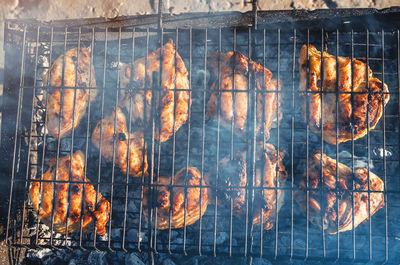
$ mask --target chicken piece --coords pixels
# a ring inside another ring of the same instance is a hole
[[[283,202],[284,190],[280,189],[283,185],[287,178],[287,174],[282,162],[285,153],[280,152],[278,158],[276,148],[271,144],[265,144],[264,150],[259,147],[257,152],[255,173],[256,177],[252,187],[279,188],[275,191],[274,189],[258,189],[254,190],[253,214],[253,225],[258,226],[261,224],[261,216],[264,230],[268,230],[273,227],[275,220],[275,211],[277,206],[279,210]],[[245,220],[247,208],[246,199],[247,173],[246,152],[242,151],[237,153],[232,161],[228,156],[219,162],[219,175],[218,182],[220,189],[215,191],[218,196],[222,196],[226,203],[232,199],[233,208],[232,211],[233,215],[242,220]],[[210,182],[212,186],[215,186],[215,169],[205,178]],[[242,187],[244,188],[230,188],[230,186]]]
[[[151,91],[151,88],[158,85],[158,81],[154,80],[152,75],[159,76],[161,57],[160,59],[161,48],[147,55],[147,63],[145,57],[139,59],[130,64],[121,64],[120,81],[120,88],[128,88],[132,77],[133,89],[121,90],[120,97],[120,106],[125,107],[128,112],[130,110],[132,123],[138,120],[144,121],[147,126],[150,126],[151,103],[154,93],[156,110],[155,113],[160,120],[161,128],[156,127],[155,134],[155,139],[165,143],[188,119],[188,111],[191,103],[189,99],[190,95],[189,89],[188,72],[182,59],[176,50],[172,40],[169,40],[163,47],[162,61],[161,92],[155,91]],[[161,105],[160,103],[158,97],[161,99]],[[174,89],[180,89],[175,92]],[[157,83],[153,85],[153,81]]]
[[[99,92],[95,89],[85,89],[81,87],[96,87],[96,82],[95,77],[94,68],[90,61],[90,54],[89,50],[81,47],[78,58],[78,48],[68,50],[64,55],[59,56],[54,62],[49,71],[43,76],[43,83],[45,86],[58,87],[62,87],[62,89],[53,89],[48,91],[47,115],[47,129],[52,136],[62,138],[71,132],[72,129],[77,127],[85,114],[88,101],[93,102]]]
[[[92,143],[100,150],[100,133],[102,134],[101,143],[101,155],[105,160],[109,162],[113,161],[113,147],[115,154],[114,163],[120,168],[122,173],[126,174],[128,169],[129,170],[128,174],[133,177],[147,176],[148,165],[146,147],[144,140],[143,131],[137,131],[128,133],[125,115],[119,108],[116,108],[117,111],[113,111],[111,116],[108,116],[98,122],[92,134]],[[128,162],[127,158],[128,150],[128,140],[129,142],[129,168],[128,167]],[[115,118],[115,113],[116,115],[116,121]]]
[[[308,171],[309,169],[309,188],[314,190],[309,191],[309,220],[325,230],[330,234],[347,231],[353,229],[353,208],[354,210],[354,228],[369,218],[369,210],[372,217],[378,210],[384,206],[384,184],[382,180],[372,172],[369,172],[369,179],[370,191],[382,191],[380,192],[370,192],[370,202],[368,208],[368,170],[364,168],[359,168],[355,170],[353,174],[351,169],[342,163],[338,163],[338,178],[336,181],[336,160],[329,157],[317,150],[309,160]],[[295,193],[295,198],[302,212],[306,214],[307,199],[306,196],[306,171],[304,171],[304,176],[300,183],[300,190]],[[366,191],[364,192],[354,192],[354,209],[352,203],[352,187],[356,190]],[[321,185],[321,157],[322,155],[323,177],[322,175],[324,186]],[[321,202],[321,191],[322,187],[327,189],[323,194],[323,198]],[[351,181],[354,179],[354,187]],[[322,220],[323,215],[323,225],[321,224]]]
[[[281,112],[277,113],[277,109],[280,104],[280,99],[277,103],[277,92],[269,92],[263,93],[262,91],[277,91],[277,80],[271,79],[272,74],[268,69],[257,63],[249,59],[240,52],[228,52],[226,53],[214,53],[209,60],[209,64],[217,77],[219,72],[220,78],[214,81],[210,89],[216,91],[218,91],[218,84],[223,92],[220,92],[220,120],[222,125],[230,130],[232,125],[231,123],[233,118],[233,124],[234,132],[241,136],[245,133],[248,114],[248,79],[249,71],[254,76],[255,84],[255,88],[257,91],[257,121],[256,132],[260,132],[262,128],[262,123],[264,123],[264,132],[268,140],[269,132],[273,122],[281,118]],[[217,120],[218,112],[218,92],[213,92],[212,91],[207,106],[207,115]],[[263,108],[263,97],[264,99],[264,111]],[[219,57],[220,55],[220,62],[218,63]],[[279,84],[278,90],[281,90]],[[232,92],[233,88],[236,92]],[[242,92],[236,90],[244,90]]]
[[[173,178],[173,185],[187,185],[186,194],[186,199],[185,196],[185,187],[177,187],[159,186],[155,188],[153,206],[157,208],[157,230],[169,229],[169,222],[171,222],[171,229],[179,228],[185,226],[185,214],[186,216],[186,226],[193,224],[204,214],[207,208],[208,200],[208,189],[199,187],[191,188],[191,186],[196,186],[205,185],[205,181],[201,179],[201,174],[197,168],[191,167],[187,168],[183,168],[176,173]],[[143,202],[145,219],[148,220],[148,208],[150,207],[148,199],[149,195],[149,188],[145,186],[144,191]],[[171,178],[160,176],[158,182],[161,185],[171,185]]]
[[[66,226],[68,223],[68,233],[79,232],[82,217],[82,227],[83,231],[87,231],[90,225],[94,222],[97,229],[97,234],[101,235],[105,235],[105,227],[109,219],[110,204],[99,192],[98,195],[92,184],[85,184],[83,191],[83,184],[77,184],[46,182],[37,182],[33,181],[30,188],[30,195],[35,211],[38,215],[40,220],[47,225],[51,227],[52,212],[54,207],[54,215],[53,222],[54,231],[62,234],[66,234]],[[59,158],[57,170],[56,167],[56,157],[47,162],[49,169],[43,174],[42,179],[49,181],[55,180],[60,181],[73,181],[90,183],[89,179],[85,179],[84,173],[85,161],[82,151],[76,151],[72,156],[72,160],[70,155]],[[68,195],[70,189],[70,195]]]
[[[336,75],[336,57],[323,51],[323,81],[321,89],[321,53],[314,46],[309,45],[308,49],[309,63],[309,86],[307,89],[307,46],[303,45],[301,49],[299,59],[300,81],[300,91],[315,92],[321,91],[330,93],[323,93],[321,102],[321,93],[301,93],[303,99],[304,99],[302,107],[305,121],[309,116],[309,124],[312,131],[319,135],[322,129],[321,121],[323,118],[323,137],[326,142],[336,145]],[[345,142],[352,139],[352,126],[354,129],[354,140],[364,137],[367,133],[368,128],[367,120],[369,117],[369,128],[373,130],[383,113],[383,108],[389,101],[388,87],[378,79],[372,76],[372,71],[368,67],[368,86],[371,94],[358,92],[368,92],[367,83],[367,75],[366,64],[354,58],[353,63],[353,91],[358,93],[353,94],[354,102],[352,106],[352,97],[351,93],[345,93],[339,94],[338,131],[338,143]],[[338,92],[352,92],[352,86],[351,78],[352,72],[352,66],[351,59],[339,56],[338,59],[339,66],[338,67],[339,74],[338,87]],[[309,103],[309,112],[307,113],[307,99]],[[351,119],[353,114],[354,120]]]

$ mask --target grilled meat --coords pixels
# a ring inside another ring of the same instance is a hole
[[[205,212],[207,208],[208,200],[207,188],[193,187],[194,186],[205,185],[205,181],[201,179],[201,174],[198,169],[193,167],[183,168],[176,173],[173,178],[173,185],[187,185],[186,194],[186,199],[185,196],[185,187],[174,187],[170,189],[168,186],[158,186],[155,190],[153,206],[157,208],[157,230],[169,229],[169,221],[171,224],[171,228],[179,228],[184,226],[186,218],[186,226],[190,225],[196,222]],[[149,190],[147,186],[144,190],[143,202],[145,219],[148,220],[148,209],[150,206],[148,200],[148,194]],[[159,176],[158,184],[165,185],[171,184],[171,178]]]
[[[302,93],[303,100],[303,111],[305,119],[309,116],[309,124],[312,131],[320,135],[322,128],[325,142],[336,145],[336,113],[338,116],[339,125],[338,132],[338,143],[345,142],[352,139],[352,128],[354,128],[354,139],[358,139],[364,137],[367,133],[368,126],[367,121],[369,118],[369,128],[373,130],[383,113],[383,108],[389,100],[389,97],[387,85],[382,83],[379,79],[373,77],[371,69],[366,70],[366,64],[356,59],[353,60],[353,91],[358,93],[353,94],[354,103],[352,105],[352,97],[351,93],[343,93],[338,96],[339,110],[336,109],[336,84],[337,74],[336,57],[323,51],[323,81],[321,85],[321,53],[314,46],[309,45],[308,49],[309,65],[309,79],[307,76],[307,46],[303,45],[299,58],[300,82],[300,90],[310,92],[332,92],[323,94],[321,101],[321,93]],[[352,92],[352,64],[351,59],[338,56],[338,65],[339,74],[338,87],[339,92]],[[309,106],[309,112],[307,113],[307,99]],[[371,94],[358,92],[368,92],[369,89]],[[308,79],[309,87],[307,87],[307,80]],[[368,86],[367,83],[367,73],[368,75]],[[323,128],[321,122],[323,120]]]
[[[129,175],[135,177],[147,176],[147,172],[148,166],[146,148],[142,131],[138,131],[128,134],[128,132],[125,115],[118,107],[115,112],[113,111],[112,115],[105,118],[98,122],[92,134],[92,143],[100,150],[100,139],[101,141],[101,154],[104,159],[109,162],[114,160],[114,163],[121,169],[122,173],[126,174],[129,168]],[[128,153],[128,142],[129,140],[129,163],[127,157]],[[113,147],[114,149],[115,156],[113,160]]]
[[[218,98],[220,93],[220,112],[221,124],[231,130],[231,123],[233,118],[233,128],[236,133],[243,136],[245,132],[248,114],[248,74],[254,75],[255,85],[257,92],[257,122],[256,131],[259,132],[264,122],[264,132],[268,140],[269,132],[273,122],[280,118],[281,113],[277,114],[277,108],[281,101],[277,101],[277,92],[270,92],[262,93],[262,91],[277,91],[277,80],[271,79],[272,74],[268,69],[257,63],[249,59],[240,52],[228,52],[226,53],[214,53],[210,59],[210,65],[216,76],[221,78],[214,81],[210,89],[216,91],[211,93],[207,106],[207,115],[215,119],[218,117]],[[224,91],[218,93],[219,88]],[[263,106],[263,97],[265,101]],[[278,90],[281,90],[279,85]],[[235,92],[230,91],[235,89]],[[220,63],[218,61],[220,56]]]
[[[62,138],[71,132],[72,129],[77,127],[85,114],[89,99],[92,103],[97,95],[97,89],[85,89],[82,87],[96,87],[96,82],[95,77],[94,68],[90,61],[90,54],[89,50],[85,48],[80,48],[78,57],[78,48],[68,50],[64,55],[59,56],[54,62],[49,71],[44,75],[43,84],[53,87],[59,87],[63,89],[53,89],[49,92],[47,107],[47,129],[52,136]]]
[[[371,216],[384,206],[384,184],[382,180],[372,172],[369,172],[369,183],[370,191],[383,191],[381,192],[370,192],[370,202],[368,205],[368,170],[364,168],[357,168],[353,174],[351,169],[342,163],[338,163],[338,179],[336,180],[336,161],[317,150],[311,158],[308,165],[309,175],[309,183],[308,187],[315,190],[309,191],[309,217],[310,221],[321,227],[330,234],[347,231],[353,229],[353,208],[354,210],[354,228],[369,218],[369,211]],[[306,201],[306,171],[300,183],[300,191],[296,192],[295,197],[297,202],[304,214],[306,213],[307,202]],[[323,186],[321,183],[321,157],[322,155],[323,177]],[[322,202],[320,190],[324,188],[329,189],[323,195]],[[354,192],[354,198],[352,198],[352,189],[364,191],[366,192]],[[321,216],[323,216],[323,226],[322,223]],[[338,189],[337,194],[334,189]],[[352,181],[354,178],[354,186]]]
[[[30,196],[35,210],[42,222],[50,226],[51,225],[53,206],[54,208],[54,218],[53,216],[54,231],[60,233],[66,234],[66,226],[68,223],[68,233],[79,231],[82,217],[82,227],[83,231],[87,231],[89,226],[94,222],[97,229],[97,234],[101,235],[105,235],[105,227],[109,219],[109,215],[110,203],[99,193],[98,194],[87,178],[85,181],[84,170],[85,162],[84,156],[81,151],[77,151],[72,156],[72,160],[69,155],[59,158],[58,165],[56,169],[56,157],[47,162],[49,169],[43,174],[42,179],[49,181],[55,180],[62,181],[69,181],[86,182],[89,184],[77,184],[46,182],[37,182],[33,181],[30,188]],[[70,197],[68,195],[70,188]]]
[[[220,171],[219,172],[218,185],[221,189],[215,191],[218,196],[224,195],[225,202],[232,199],[233,209],[233,215],[242,220],[245,220],[247,207],[246,202],[246,188],[248,180],[247,175],[246,152],[238,152],[232,160],[228,157],[221,160],[219,164]],[[280,152],[278,157],[275,147],[271,144],[265,144],[264,150],[258,149],[256,160],[256,177],[253,187],[277,188],[282,187],[287,178],[287,174],[282,162],[284,153]],[[283,202],[284,191],[280,189],[275,190],[271,189],[256,189],[254,192],[253,215],[253,224],[257,226],[261,224],[261,217],[263,222],[262,227],[266,230],[273,228],[276,206],[280,208]],[[207,178],[214,187],[215,177],[216,171],[214,169]],[[231,186],[244,188],[230,188]]]
[[[162,64],[161,87],[161,92],[149,90],[155,85],[159,85],[157,81],[153,79],[153,75],[159,76],[161,56],[161,48],[147,55],[147,62],[145,57],[139,59],[130,64],[122,64],[120,75],[120,87],[124,88],[128,87],[132,78],[133,88],[128,90],[121,90],[120,99],[120,106],[125,107],[127,111],[131,111],[131,119],[133,123],[139,120],[143,121],[149,126],[150,122],[151,104],[153,97],[155,98],[156,114],[160,120],[161,128],[156,128],[156,133],[155,138],[162,142],[167,141],[187,120],[190,101],[188,73],[184,63],[182,59],[176,50],[172,40],[171,40],[162,47]],[[180,89],[175,92],[174,89]],[[160,102],[158,101],[160,96]]]

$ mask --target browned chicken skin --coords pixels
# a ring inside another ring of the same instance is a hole
[[[241,136],[245,132],[248,112],[248,93],[245,91],[248,90],[248,75],[249,71],[254,75],[256,90],[261,92],[257,94],[257,125],[256,129],[258,133],[262,127],[264,121],[264,132],[268,140],[269,136],[269,131],[272,125],[273,121],[280,118],[281,114],[277,115],[277,92],[260,93],[263,91],[277,91],[277,80],[271,79],[272,74],[268,69],[257,63],[249,59],[240,52],[229,52],[220,54],[220,61],[218,65],[218,53],[214,53],[210,60],[210,65],[217,77],[219,72],[220,78],[213,83],[210,89],[215,90],[219,89],[228,91],[220,92],[221,124],[231,130],[231,122],[234,118],[234,131]],[[218,92],[212,92],[207,105],[207,115],[216,119],[218,112]],[[243,90],[243,92],[238,91],[233,93],[228,90]],[[262,108],[263,98],[265,98],[264,109]],[[235,72],[235,77],[233,80],[233,72]],[[263,111],[265,116],[263,122]]]
[[[208,200],[207,188],[194,187],[192,188],[189,186],[196,186],[205,185],[205,181],[201,179],[201,174],[198,169],[193,167],[183,168],[177,172],[173,178],[173,185],[188,185],[185,202],[185,187],[173,187],[170,192],[169,186],[158,186],[155,190],[153,207],[157,209],[157,230],[169,229],[169,222],[171,222],[171,228],[179,228],[184,226],[185,222],[185,212],[186,214],[186,226],[190,225],[196,222],[205,212],[207,208]],[[144,190],[143,202],[145,219],[148,220],[148,207],[149,209],[148,194],[149,190],[147,186]],[[165,185],[171,184],[171,178],[159,176],[158,184]],[[171,220],[170,217],[170,208],[171,210]],[[186,175],[186,170],[188,170],[187,176]],[[200,197],[201,199],[201,206],[200,203]],[[172,210],[171,207],[171,201],[172,203]]]
[[[246,199],[247,173],[246,152],[238,152],[233,160],[228,157],[221,160],[219,164],[220,171],[218,181],[221,189],[216,191],[218,196],[223,195],[228,202],[232,198],[233,208],[233,215],[242,220],[245,220],[247,208]],[[271,144],[265,144],[265,149],[262,151],[262,146],[257,150],[256,165],[256,175],[254,187],[263,187],[270,188],[281,187],[287,178],[287,174],[282,162],[284,153],[280,152],[278,158],[276,148]],[[253,217],[253,224],[257,226],[261,225],[261,216],[264,230],[268,230],[273,227],[275,220],[275,214],[276,206],[278,206],[278,212],[282,203],[283,197],[283,190],[279,189],[276,191],[272,189],[256,189],[254,192]],[[213,171],[207,178],[211,183],[215,182],[215,171]],[[244,188],[229,188],[230,186],[242,187]],[[278,181],[277,178],[277,169],[278,171]]]
[[[148,175],[147,171],[148,167],[146,149],[143,132],[139,131],[128,133],[125,115],[123,113],[119,108],[116,108],[117,112],[113,111],[112,115],[106,117],[102,120],[98,122],[92,134],[92,143],[100,150],[100,131],[102,135],[101,155],[104,159],[109,162],[113,160],[113,146],[114,148],[115,156],[114,161],[117,166],[121,169],[122,173],[126,174],[128,169],[127,163],[128,145],[129,140],[129,175],[135,177],[147,176]],[[116,121],[115,120],[115,113],[117,113],[116,117]],[[114,127],[115,121],[117,125]],[[115,136],[115,143],[114,140],[114,134]]]
[[[51,225],[52,213],[54,206],[54,231],[60,233],[66,234],[66,222],[68,222],[68,233],[78,232],[80,228],[80,220],[82,217],[82,230],[86,232],[90,224],[95,223],[98,235],[105,235],[105,227],[109,219],[109,214],[110,204],[99,192],[98,196],[92,184],[85,184],[83,192],[83,184],[77,184],[45,182],[42,183],[33,181],[30,188],[30,196],[35,210],[42,222],[50,226]],[[42,180],[77,181],[90,183],[88,179],[85,180],[84,171],[84,156],[81,151],[76,151],[72,156],[72,161],[69,155],[59,158],[57,171],[56,168],[56,158],[52,159],[47,162],[50,168],[42,175]],[[70,197],[68,198],[69,187],[70,189]],[[83,214],[81,210],[83,202]],[[53,192],[54,196],[55,201],[53,201]],[[71,176],[69,173],[71,167]],[[53,188],[56,184],[56,189]]]
[[[366,192],[354,192],[354,228],[369,218],[369,207],[371,216],[384,206],[384,184],[382,180],[372,172],[369,172],[370,191],[383,191],[381,192],[370,192],[370,203],[368,208],[368,170],[364,168],[357,168],[352,175],[352,170],[342,163],[338,163],[338,181],[336,181],[336,161],[322,153],[323,176],[324,186],[329,189],[323,196],[323,201],[321,201],[321,191],[322,187],[320,182],[321,174],[321,151],[316,151],[309,161],[309,188],[318,190],[309,191],[309,220],[322,228],[321,212],[323,216],[323,226],[329,234],[335,234],[353,229],[353,214],[352,195],[351,191],[353,186],[352,181],[354,176],[354,189]],[[305,215],[307,206],[306,197],[306,172],[305,172],[300,184],[300,191],[296,192],[295,197],[298,204]],[[337,211],[337,197],[340,197],[338,211]],[[339,190],[337,196],[335,193],[335,187]]]
[[[59,89],[49,90],[49,94],[47,107],[47,129],[52,136],[62,138],[71,132],[72,128],[76,128],[85,114],[88,101],[94,101],[98,93],[96,89],[84,89],[81,87],[96,87],[94,68],[90,63],[90,54],[89,50],[81,47],[78,58],[78,48],[68,50],[65,54],[58,57],[54,62],[49,72],[43,77],[43,82],[44,86],[61,87],[64,89]],[[75,87],[81,88],[75,91]],[[63,74],[63,63],[64,65],[64,77]],[[60,130],[58,129],[60,124]]]
[[[153,74],[158,74],[160,70],[160,59],[161,48],[147,55],[147,70],[146,67],[146,57],[141,58],[130,64],[123,64],[121,68],[120,77],[120,88],[126,88],[130,83],[131,78],[134,85],[133,91],[129,90],[121,90],[120,97],[120,106],[125,107],[127,111],[131,110],[131,119],[134,123],[138,120],[146,121],[146,125],[150,123],[151,105],[151,101],[153,97],[153,93],[156,101],[156,115],[160,117],[161,129],[160,135],[157,127],[155,137],[162,142],[166,141],[187,121],[189,105],[189,89],[188,72],[182,59],[176,49],[171,39],[163,47],[161,86],[162,91],[160,97],[162,103],[158,102],[158,92],[153,92],[150,89],[154,86],[153,81]],[[179,89],[179,91],[174,91],[174,89]]]
[[[368,93],[362,94],[353,94],[354,104],[351,104],[351,93],[344,93],[339,95],[339,108],[338,119],[339,123],[338,134],[338,143],[352,140],[351,127],[354,126],[354,140],[364,137],[367,133],[367,107],[369,104],[369,128],[373,130],[383,113],[383,108],[389,100],[389,93],[382,96],[382,92],[388,93],[388,89],[386,84],[382,84],[380,80],[372,76],[372,71],[368,67],[368,85],[371,93],[368,98]],[[309,113],[306,115],[306,99],[303,103],[303,110],[304,116],[309,115],[309,124],[312,131],[318,134],[321,134],[321,115],[323,118],[323,135],[325,142],[336,145],[336,93],[324,93],[322,102],[320,93],[310,93],[307,98],[309,102]],[[309,88],[307,88],[307,46],[303,45],[299,56],[300,86],[300,91],[311,91],[316,92],[321,91],[321,53],[314,46],[309,45],[308,49],[309,61]],[[322,91],[327,92],[327,91],[336,92],[336,57],[323,51],[323,78]],[[352,92],[351,78],[352,66],[351,59],[338,56],[339,69],[338,92]],[[353,64],[354,71],[353,76],[353,92],[368,92],[367,81],[366,64],[358,60],[354,59]],[[352,115],[355,117],[352,123]],[[323,108],[321,113],[321,103]]]

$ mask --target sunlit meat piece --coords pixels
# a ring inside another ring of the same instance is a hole
[[[146,148],[144,140],[143,132],[139,130],[134,132],[128,133],[126,119],[124,113],[117,107],[115,112],[114,110],[111,115],[104,118],[98,122],[92,134],[92,143],[100,150],[101,148],[101,155],[105,160],[109,162],[113,161],[120,168],[122,173],[126,174],[129,169],[128,175],[135,177],[147,176],[147,172],[148,166]],[[129,163],[128,160],[128,145],[129,147]]]
[[[84,171],[85,161],[84,156],[81,151],[76,151],[70,160],[70,155],[58,159],[58,166],[56,169],[56,157],[47,162],[49,169],[42,175],[42,180],[53,181],[53,180],[62,181],[66,181],[87,182],[89,184],[70,184],[67,182],[60,183],[48,182],[37,182],[33,181],[30,188],[30,196],[36,213],[38,214],[40,221],[51,227],[52,213],[54,206],[53,227],[55,232],[65,234],[68,223],[68,233],[79,232],[82,218],[82,227],[83,231],[89,230],[90,225],[95,225],[97,234],[101,235],[105,235],[105,227],[109,219],[110,203],[103,197],[101,193],[97,193],[87,177],[85,180]]]
[[[212,90],[207,106],[207,115],[216,120],[218,119],[218,108],[220,108],[220,121],[223,126],[230,130],[232,126],[232,118],[233,120],[233,130],[238,134],[244,136],[246,129],[246,124],[251,121],[248,118],[249,101],[248,88],[249,81],[251,83],[254,77],[254,85],[252,86],[257,92],[257,122],[256,131],[259,132],[264,128],[264,132],[267,139],[269,138],[269,132],[273,122],[281,117],[281,113],[278,109],[280,104],[276,90],[280,90],[280,83],[277,89],[277,80],[271,79],[272,74],[268,69],[257,63],[251,60],[239,52],[234,52],[220,53],[216,52],[209,58],[209,64],[217,78],[212,85],[210,89]],[[276,91],[274,92],[264,92],[266,91]],[[217,101],[220,96],[220,102]],[[222,90],[219,93],[218,89]]]
[[[342,163],[338,163],[338,173],[335,160],[323,154],[321,158],[321,151],[316,151],[309,160],[308,169],[308,176],[309,180],[308,185],[308,189],[316,189],[309,191],[309,220],[325,230],[330,234],[335,234],[353,229],[353,208],[354,210],[354,228],[374,214],[384,206],[384,184],[382,180],[372,172],[369,172],[369,183],[370,193],[370,202],[368,205],[368,170],[364,168],[355,169],[353,174],[351,169]],[[303,178],[300,183],[300,191],[296,192],[295,198],[302,212],[306,215],[307,205],[307,194],[306,190],[307,186],[307,180],[306,171],[304,171]],[[322,159],[322,172],[323,185],[321,185],[321,159]],[[354,192],[354,198],[352,198],[352,189],[361,191]],[[321,194],[323,188],[327,189],[325,193]],[[338,176],[336,180],[336,172]],[[337,189],[337,194],[334,190]]]
[[[354,139],[358,139],[363,137],[367,134],[368,126],[367,122],[369,118],[369,130],[375,127],[383,113],[383,108],[389,100],[389,97],[387,85],[382,83],[379,79],[373,77],[371,69],[366,70],[366,64],[356,59],[353,60],[353,85],[352,82],[352,63],[350,58],[338,56],[338,68],[336,64],[336,56],[323,52],[323,77],[321,74],[321,52],[311,45],[308,46],[309,69],[309,78],[307,71],[307,46],[303,45],[300,52],[299,60],[300,82],[300,91],[315,92],[313,93],[301,93],[303,100],[302,108],[305,120],[309,119],[309,124],[312,131],[319,135],[323,132],[323,137],[326,142],[336,145],[336,114],[339,126],[337,135],[339,143],[348,141],[352,139],[352,128],[354,128]],[[339,112],[336,108],[336,82],[338,83],[338,92],[358,92],[353,94],[353,105],[351,93],[341,93],[338,98]],[[337,67],[339,74],[339,78],[337,82]],[[321,101],[321,91],[324,91]],[[368,92],[369,88],[370,94],[361,92]],[[308,113],[307,110],[307,99],[308,101]]]
[[[262,217],[262,227],[266,230],[271,229],[275,222],[275,217],[276,207],[278,207],[278,212],[283,203],[284,190],[280,189],[283,185],[287,178],[287,174],[285,168],[282,163],[284,152],[277,153],[275,147],[271,144],[265,144],[264,149],[261,144],[258,148],[256,155],[255,181],[252,187],[275,188],[279,189],[254,189],[253,216],[253,225],[260,226]],[[228,157],[221,160],[219,164],[218,186],[221,189],[213,191],[229,205],[230,200],[232,200],[233,210],[233,215],[244,221],[246,220],[247,203],[246,202],[246,187],[249,181],[247,173],[246,152],[242,151],[237,153],[233,160]],[[214,186],[216,170],[212,170],[206,179]]]
[[[132,123],[139,120],[144,121],[148,127],[151,121],[151,103],[153,98],[155,98],[155,109],[156,120],[160,122],[161,126],[156,122],[155,138],[163,142],[167,141],[188,119],[189,99],[190,94],[189,89],[188,72],[182,59],[176,50],[172,40],[169,40],[162,48],[162,59],[161,56],[161,48],[149,53],[146,61],[146,56],[128,64],[121,64],[120,77],[120,88],[126,88],[132,83],[132,89],[122,89],[120,93],[120,106],[124,107],[130,112]],[[160,65],[162,61],[161,92],[150,90],[159,86],[159,82],[153,79],[154,75],[159,79]]]
[[[201,174],[197,168],[190,167],[188,168],[183,168],[176,173],[173,178],[173,185],[187,185],[185,197],[185,188],[180,186],[171,188],[167,186],[158,186],[153,190],[154,194],[153,209],[157,208],[157,229],[160,230],[168,229],[170,223],[172,228],[179,228],[184,226],[186,220],[186,226],[193,224],[204,214],[207,208],[208,200],[208,195],[207,188],[203,188],[197,187],[206,183],[201,179]],[[149,192],[149,188],[145,186],[144,190],[143,203],[145,220],[148,220],[148,210],[151,205],[148,200]],[[171,178],[160,176],[158,182],[161,185],[171,185]],[[155,218],[152,222],[155,224]]]
[[[44,86],[59,87],[62,89],[52,89],[48,90],[47,117],[47,128],[49,133],[53,136],[62,138],[71,132],[72,129],[77,127],[85,114],[89,99],[92,103],[99,92],[95,89],[89,89],[89,87],[96,87],[94,68],[90,60],[90,54],[89,50],[85,48],[80,48],[78,57],[78,48],[67,50],[65,56],[61,55],[56,59],[48,72],[44,75],[43,80]]]

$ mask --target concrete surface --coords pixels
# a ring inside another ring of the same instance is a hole
[[[91,17],[114,17],[120,15],[149,14],[157,12],[158,0],[107,0],[103,1],[99,0],[38,0],[1,0],[0,13],[2,17],[11,18],[36,18],[46,20],[66,18]],[[288,9],[296,8],[305,9],[332,8],[342,8],[359,7],[382,8],[400,4],[400,0],[302,0],[298,1],[288,0],[258,0],[258,7],[265,10]],[[185,12],[210,12],[231,10],[244,12],[251,9],[251,5],[242,0],[164,0],[164,12],[178,13]]]
[[[158,9],[158,0],[56,0],[0,0],[0,24],[2,25],[5,18],[34,18],[42,20],[50,20],[70,18],[95,17],[101,17],[114,18],[118,16],[152,14],[157,13]],[[392,6],[400,6],[400,0],[302,0],[298,1],[292,0],[258,0],[258,9],[263,10],[304,9],[345,8],[357,7],[362,8],[377,8],[379,9]],[[251,10],[252,7],[247,0],[164,0],[164,8],[163,12],[175,14],[186,12],[203,12],[236,11],[245,12]],[[0,26],[0,49],[2,52],[3,38],[3,26]],[[3,68],[4,58],[1,52],[0,59],[0,68]]]
[[[153,14],[158,12],[158,0],[55,0],[0,0],[0,24],[2,25],[5,18],[15,19],[16,18],[34,18],[42,20],[50,20],[71,18],[94,17],[103,17],[112,18],[125,15],[132,15]],[[336,8],[349,8],[353,7],[366,8],[377,8],[379,9],[392,6],[400,6],[400,0],[296,0],[258,0],[258,9],[263,10],[304,9],[313,10],[313,9]],[[245,12],[251,10],[252,7],[249,0],[164,0],[164,8],[163,12],[175,14],[186,12],[203,12],[236,11]],[[0,28],[0,50],[2,51],[3,39],[3,25]],[[3,68],[4,60],[2,52],[0,57],[0,68]]]

